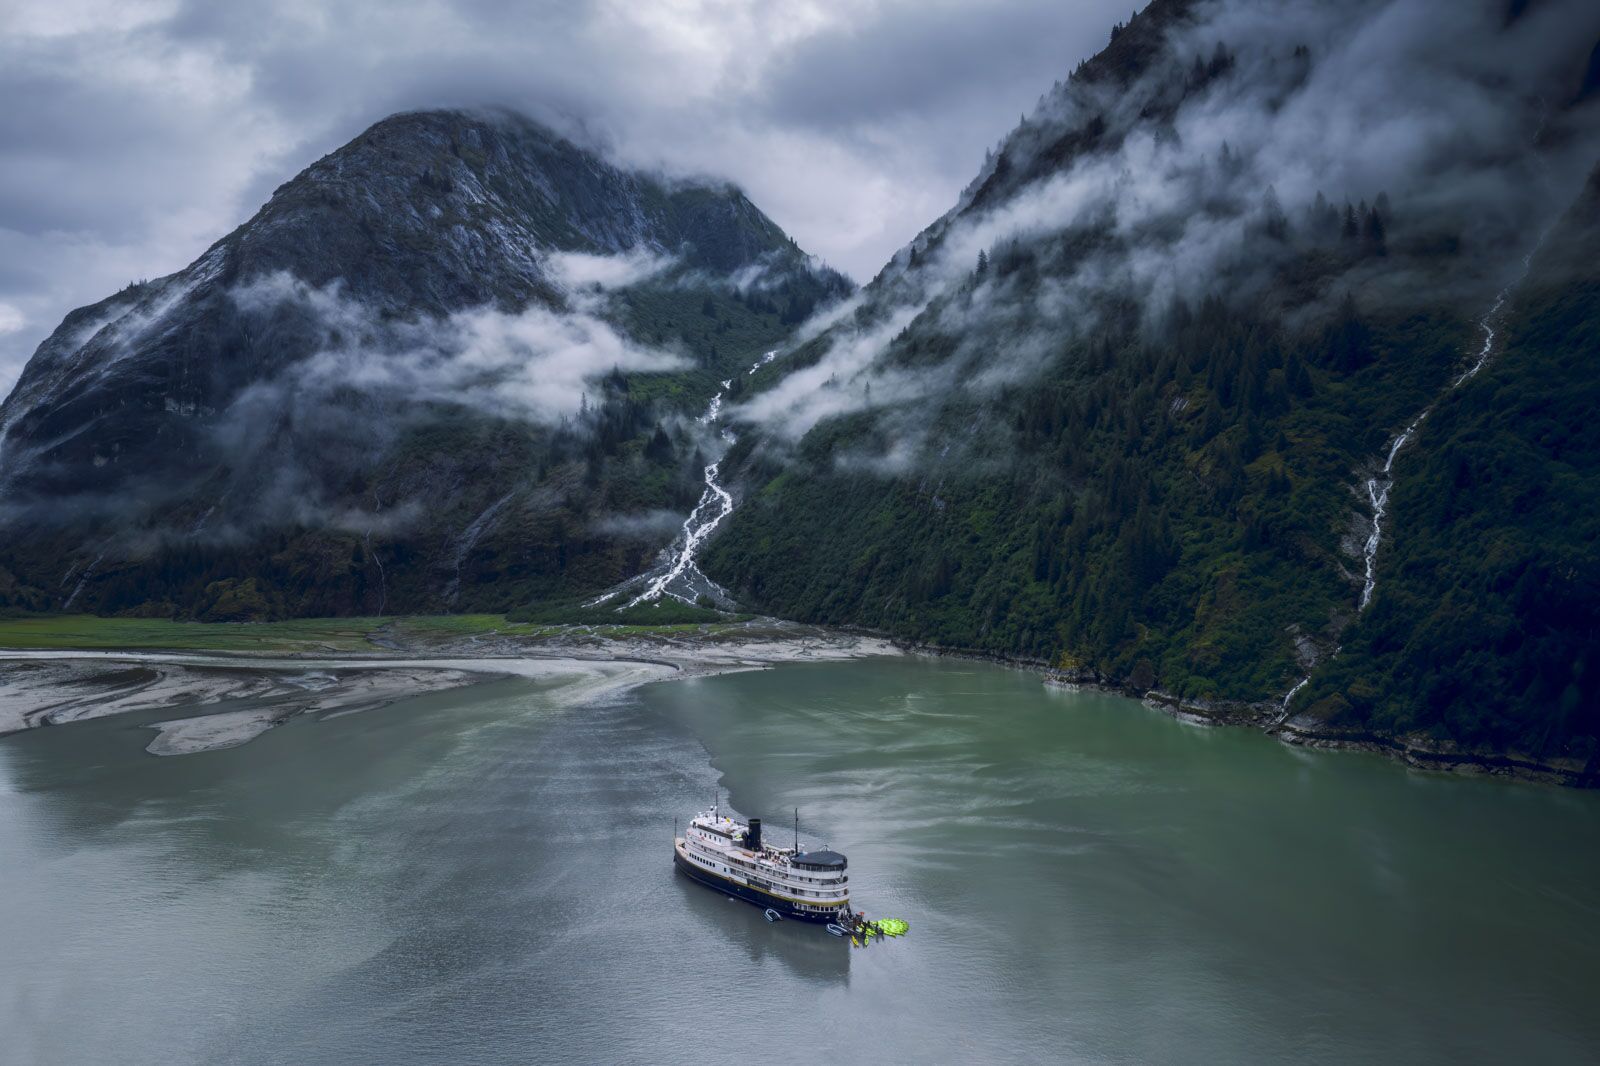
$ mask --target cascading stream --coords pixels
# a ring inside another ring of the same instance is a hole
[[[1414,437],[1422,423],[1438,403],[1437,399],[1412,420],[1392,442],[1380,472],[1365,482],[1366,493],[1372,510],[1372,528],[1364,547],[1364,584],[1357,610],[1366,610],[1376,589],[1376,559],[1382,540],[1382,522],[1387,513],[1387,507],[1393,483],[1393,468],[1397,455]],[[1500,291],[1489,309],[1478,323],[1483,335],[1482,343],[1470,367],[1457,377],[1440,395],[1447,395],[1473,378],[1486,364],[1492,352],[1497,333],[1495,326],[1499,315],[1512,289],[1526,272],[1531,259],[1532,252],[1523,260],[1523,268],[1516,279]]]
[[[713,462],[704,468],[705,489],[699,502],[683,525],[682,543],[677,555],[668,569],[651,581],[644,590],[624,606],[630,607],[659,598],[664,593],[685,602],[692,602],[686,596],[669,590],[669,586],[692,568],[698,572],[695,557],[704,541],[733,510],[733,498],[717,480],[720,463]],[[723,438],[732,443],[731,434],[725,434]]]
[[[1490,307],[1480,319],[1478,325],[1482,333],[1482,342],[1470,366],[1457,377],[1392,440],[1380,471],[1363,483],[1372,516],[1371,529],[1363,547],[1364,574],[1362,591],[1358,603],[1358,613],[1368,608],[1377,587],[1376,563],[1383,537],[1383,521],[1387,516],[1395,462],[1402,449],[1413,440],[1424,421],[1442,398],[1468,382],[1481,371],[1491,357],[1497,334],[1496,326],[1500,313],[1513,290],[1527,273],[1533,256],[1542,240],[1524,257],[1519,274],[1499,292]],[[1276,724],[1287,720],[1292,699],[1312,679],[1309,673],[1289,689],[1280,702]]]
[[[1281,700],[1279,707],[1279,717],[1275,720],[1280,723],[1287,717],[1289,706],[1294,696],[1309,683],[1311,676],[1307,675],[1290,688]]]
[[[643,582],[644,588],[623,604],[619,610],[657,600],[664,595],[691,605],[703,594],[715,599],[732,602],[730,596],[698,568],[697,556],[709,538],[734,509],[733,497],[719,481],[720,458],[704,467],[704,489],[696,506],[685,521],[667,561],[584,604],[591,607],[617,598],[629,589]],[[713,428],[720,417],[726,393],[733,383],[731,378],[721,382],[722,387],[711,399],[704,414],[696,420],[702,425]],[[752,375],[776,358],[778,349],[763,354],[747,371]],[[725,444],[731,446],[737,438],[724,427],[717,434]]]
[[[1382,522],[1387,513],[1387,504],[1393,483],[1392,470],[1397,454],[1413,436],[1428,412],[1425,410],[1397,436],[1391,444],[1384,464],[1379,473],[1365,482],[1365,489],[1372,514],[1372,527],[1364,546],[1364,582],[1357,611],[1367,608],[1376,587],[1375,563],[1382,536]]]

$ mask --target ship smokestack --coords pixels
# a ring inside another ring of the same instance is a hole
[[[758,817],[749,820],[748,830],[745,837],[745,845],[748,850],[759,851],[761,847],[761,821]]]

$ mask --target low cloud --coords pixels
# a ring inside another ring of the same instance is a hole
[[[281,271],[231,289],[226,296],[243,328],[272,332],[306,353],[242,389],[220,410],[168,408],[197,418],[195,446],[203,456],[195,476],[212,479],[202,490],[175,471],[125,470],[113,487],[54,492],[48,498],[8,497],[0,519],[59,523],[113,519],[123,542],[115,551],[136,554],[178,531],[212,544],[247,540],[263,527],[299,526],[382,536],[397,533],[425,516],[425,503],[415,498],[386,499],[363,487],[394,473],[395,447],[412,428],[452,423],[434,416],[454,408],[574,434],[588,432],[581,411],[600,404],[603,378],[617,371],[632,376],[679,371],[694,364],[676,350],[639,344],[593,312],[533,306],[514,314],[483,306],[439,318],[391,319],[347,295],[341,282],[316,287]],[[204,268],[194,278],[170,280],[84,325],[63,347],[61,358],[72,362],[87,342],[98,365],[110,364],[139,349],[151,331],[162,328],[171,307],[205,277]],[[174,520],[168,512],[174,503],[190,509],[198,498],[215,501],[207,512]],[[621,278],[617,264],[579,265],[610,278]],[[9,469],[12,474],[27,468],[26,456]]]
[[[964,196],[990,184],[1013,186],[1007,195],[940,220],[899,253],[874,288],[832,320],[812,327],[826,347],[817,363],[743,403],[738,413],[779,439],[796,440],[826,418],[869,410],[910,435],[928,419],[928,404],[974,398],[1029,379],[1065,346],[1097,329],[1108,308],[1159,316],[1179,297],[1193,303],[1211,294],[1248,305],[1271,296],[1278,266],[1319,246],[1311,209],[1320,191],[1337,206],[1385,197],[1391,212],[1391,256],[1348,261],[1293,313],[1314,316],[1353,290],[1368,308],[1389,301],[1459,306],[1466,313],[1492,299],[1553,218],[1569,204],[1595,161],[1600,105],[1569,107],[1600,29],[1600,9],[1579,0],[1548,0],[1511,19],[1495,6],[1423,0],[1225,0],[1217,0],[1168,32],[1168,58],[1151,64],[1131,86],[1075,80],[1058,87],[1006,142]],[[917,339],[937,342],[908,369],[883,356],[912,320]],[[1448,262],[1404,254],[1407,242],[1449,242],[1459,250]],[[1010,247],[1030,266],[1011,277],[997,265]],[[1075,131],[1087,147],[1062,155],[1057,145]],[[973,272],[981,252],[997,266],[980,279]]]
[[[614,255],[600,255],[576,252],[553,252],[547,258],[547,268],[556,281],[568,290],[595,289],[605,291],[620,289],[642,282],[671,268],[675,262],[674,258],[641,247]]]
[[[499,415],[553,424],[578,413],[602,376],[616,369],[628,373],[661,373],[688,368],[692,363],[678,352],[637,344],[606,321],[586,311],[562,312],[535,305],[513,315],[485,307],[463,311],[444,318],[393,322],[383,320],[357,302],[344,297],[338,284],[316,288],[280,272],[234,291],[234,301],[248,314],[267,315],[289,307],[310,315],[323,331],[324,343],[315,353],[268,381],[250,386],[233,405],[240,409],[295,403],[307,396],[351,389],[375,396],[390,395],[416,401],[458,404]],[[615,263],[603,267],[615,277]]]
[[[131,0],[125,3],[22,3],[0,15],[0,202],[0,299],[25,315],[25,327],[0,336],[0,393],[7,391],[28,355],[67,313],[136,280],[175,272],[254,211],[277,185],[389,113],[418,108],[504,106],[534,115],[634,166],[732,179],[805,248],[858,277],[869,277],[896,247],[949,205],[990,142],[1052,79],[1100,45],[1127,2],[1100,0],[1064,5],[1051,0],[818,0],[797,6],[709,0],[653,5],[604,0],[502,4],[462,0],[364,0],[331,6],[286,2],[219,4],[188,0]]]
[[[824,353],[815,364],[790,372],[775,385],[729,412],[736,420],[759,423],[794,441],[823,420],[867,408],[876,403],[901,403],[926,395],[933,382],[873,369],[874,362],[891,340],[920,313],[921,307],[899,307],[883,322],[867,327],[853,323],[838,327],[828,336]]]
[[[685,514],[663,509],[654,509],[649,511],[601,516],[590,523],[590,531],[601,536],[655,543],[679,531],[686,518]]]

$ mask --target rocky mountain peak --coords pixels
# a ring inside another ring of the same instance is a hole
[[[545,515],[586,508],[605,492],[609,459],[680,412],[699,409],[731,371],[768,351],[814,306],[850,291],[848,280],[818,265],[734,186],[630,170],[524,116],[502,111],[407,112],[383,120],[278,188],[255,215],[178,273],[136,285],[70,315],[36,353],[0,412],[0,517],[45,570],[142,565],[179,543],[215,546],[219,535],[246,555],[265,529],[291,529],[321,546],[380,526],[396,538],[445,537],[416,494],[459,500],[468,526],[492,503],[526,492],[551,477],[562,485]],[[681,487],[659,477],[630,504],[662,508]],[[662,464],[695,447],[687,432],[675,443],[661,431],[650,452]],[[675,375],[649,400],[630,393],[629,374]],[[592,445],[587,485],[571,487],[568,463]],[[635,563],[614,555],[601,579],[614,580]],[[529,564],[533,571],[560,570],[571,553],[558,556]],[[515,453],[529,468],[483,474]],[[81,547],[64,552],[32,538],[62,538]],[[459,588],[455,574],[423,585]]]

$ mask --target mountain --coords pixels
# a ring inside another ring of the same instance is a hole
[[[549,614],[645,571],[694,508],[668,576],[786,618],[875,628],[909,640],[1030,661],[1220,719],[1257,723],[1298,741],[1399,748],[1418,759],[1532,766],[1591,783],[1600,764],[1595,401],[1600,229],[1600,8],[1580,0],[1457,3],[1435,0],[1152,0],[997,144],[959,199],[859,290],[803,253],[734,188],[631,173],[517,115],[432,112],[394,116],[308,169],[189,268],[74,312],[40,348],[0,414],[0,608],[228,618],[516,607]]]
[[[753,378],[731,411],[744,429],[722,472],[737,483],[740,505],[702,565],[748,604],[802,620],[870,626],[918,641],[1047,662],[1071,675],[1325,739],[1367,738],[1462,751],[1523,752],[1536,762],[1586,767],[1600,750],[1593,504],[1598,459],[1589,422],[1596,308],[1586,175],[1600,155],[1594,86],[1600,13],[1588,4],[1451,4],[1404,0],[1304,4],[1154,0],[999,144],[953,210],[925,230],[815,336]]]
[[[218,618],[507,606],[629,577],[665,542],[700,490],[700,434],[686,413],[700,410],[722,379],[776,345],[815,307],[849,293],[850,282],[813,262],[738,190],[720,183],[676,181],[622,169],[518,114],[431,111],[387,118],[283,185],[259,212],[181,272],[129,288],[70,314],[34,355],[0,412],[0,518],[7,530],[0,562],[0,604]]]

